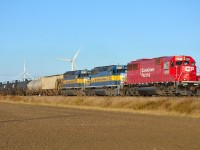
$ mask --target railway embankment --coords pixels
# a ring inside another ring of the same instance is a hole
[[[200,97],[83,97],[71,97],[53,96],[49,97],[43,96],[45,97],[35,96],[0,96],[0,102],[17,103],[36,105],[42,105],[58,107],[72,107],[84,109],[91,109],[109,111],[127,112],[134,113],[140,113],[154,115],[165,115],[183,117],[189,117],[200,118]]]

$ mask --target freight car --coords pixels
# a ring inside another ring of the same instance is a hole
[[[194,59],[192,57],[188,56],[172,56],[168,57],[162,57],[150,59],[141,59],[128,63],[127,80],[124,86],[123,93],[126,95],[198,95],[199,93],[199,81],[197,81],[196,70],[196,63]]]
[[[27,80],[23,81],[18,81],[10,82],[0,83],[0,94],[3,95],[53,95],[59,95],[61,94],[61,90],[63,78],[63,77],[62,73],[61,75],[56,75],[43,77],[36,80],[31,81]]]
[[[75,71],[70,71],[65,73],[64,75],[64,79],[61,91],[62,95],[66,96],[70,96],[85,95],[85,87],[89,85],[90,83],[90,79],[89,74],[90,76],[90,71],[86,70],[79,70]]]
[[[27,94],[30,95],[40,95],[42,92],[41,83],[40,79],[38,79],[30,81],[27,85]]]
[[[3,95],[26,95],[27,89],[27,83],[29,82],[28,80],[22,81],[21,81],[15,80],[17,81],[10,82],[0,83],[0,94]]]
[[[59,75],[56,75],[43,77],[40,79],[41,83],[42,95],[52,95],[50,96],[56,95],[60,95],[60,93],[61,95],[60,90],[62,86],[63,78],[63,74]]]
[[[0,95],[4,95],[3,91],[4,87],[4,85],[1,81],[0,84]]]
[[[7,93],[8,91],[7,95],[16,95],[17,94],[16,91],[17,85],[19,81],[17,79],[16,81],[10,82],[7,83]]]
[[[18,82],[19,81],[11,81],[13,82],[9,82],[1,83],[0,90],[1,90],[0,93],[3,95],[16,95],[16,86]]]
[[[26,81],[19,81],[17,82],[15,92],[16,90],[16,95],[22,96],[26,96],[28,93],[28,87],[27,86],[30,81],[28,80],[24,80]]]
[[[90,80],[90,84],[87,84],[85,89],[86,95],[94,95],[111,96],[115,96],[120,95],[121,91],[122,88],[125,80],[127,67],[124,65],[109,65],[111,66],[107,66],[97,67],[91,70]]]

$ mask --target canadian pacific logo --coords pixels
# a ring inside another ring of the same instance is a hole
[[[142,77],[146,78],[151,77],[151,72],[154,72],[155,70],[155,68],[141,68],[140,71],[141,77]]]
[[[194,70],[194,67],[187,66],[186,68],[185,66],[185,71],[188,72],[190,72]]]

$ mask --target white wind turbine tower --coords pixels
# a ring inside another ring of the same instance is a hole
[[[23,80],[24,82],[27,78],[26,77],[28,76],[33,79],[33,75],[32,77],[29,73],[26,72],[26,65],[24,60],[24,70],[21,74],[17,76],[17,78],[21,76],[23,76]]]
[[[62,59],[58,58],[56,59],[63,61],[72,63],[71,64],[71,71],[75,71],[74,70],[76,63],[75,61],[77,57],[80,52],[80,48],[72,59],[68,58],[66,59]]]

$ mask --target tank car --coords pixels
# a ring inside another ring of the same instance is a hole
[[[15,80],[17,81],[9,82],[7,82],[6,87],[4,90],[5,90],[5,94],[8,95],[16,95],[16,91],[17,85],[19,81]]]
[[[64,78],[62,90],[62,95],[74,96],[81,95],[85,95],[85,87],[90,84],[90,80],[89,75],[90,75],[90,71],[86,70],[79,70],[75,71],[71,71],[64,73]]]
[[[3,95],[3,83],[0,82],[0,95]]]
[[[90,86],[89,84],[86,88],[86,94],[89,95],[96,95],[109,96],[113,96],[120,95],[121,93],[122,86],[123,86],[126,75],[127,67],[124,65],[109,65],[111,66],[107,66],[97,67],[91,70],[91,72],[90,79],[91,77]]]
[[[150,59],[141,59],[128,63],[127,80],[124,87],[124,91],[123,89],[125,95],[194,95],[198,94],[198,89],[199,81],[197,81],[196,68],[196,63],[194,59],[190,56],[170,56],[168,57],[162,57]]]
[[[2,95],[7,95],[8,94],[7,89],[7,83],[8,83],[10,82],[5,82],[3,83],[2,83],[1,87],[1,91]]]
[[[27,86],[28,89],[27,92],[28,95],[40,95],[42,90],[41,86],[41,82],[40,79],[35,79],[37,80],[33,80],[28,83]]]
[[[25,96],[28,94],[28,83],[32,81],[26,79],[25,81],[19,81],[16,86],[16,95]]]

